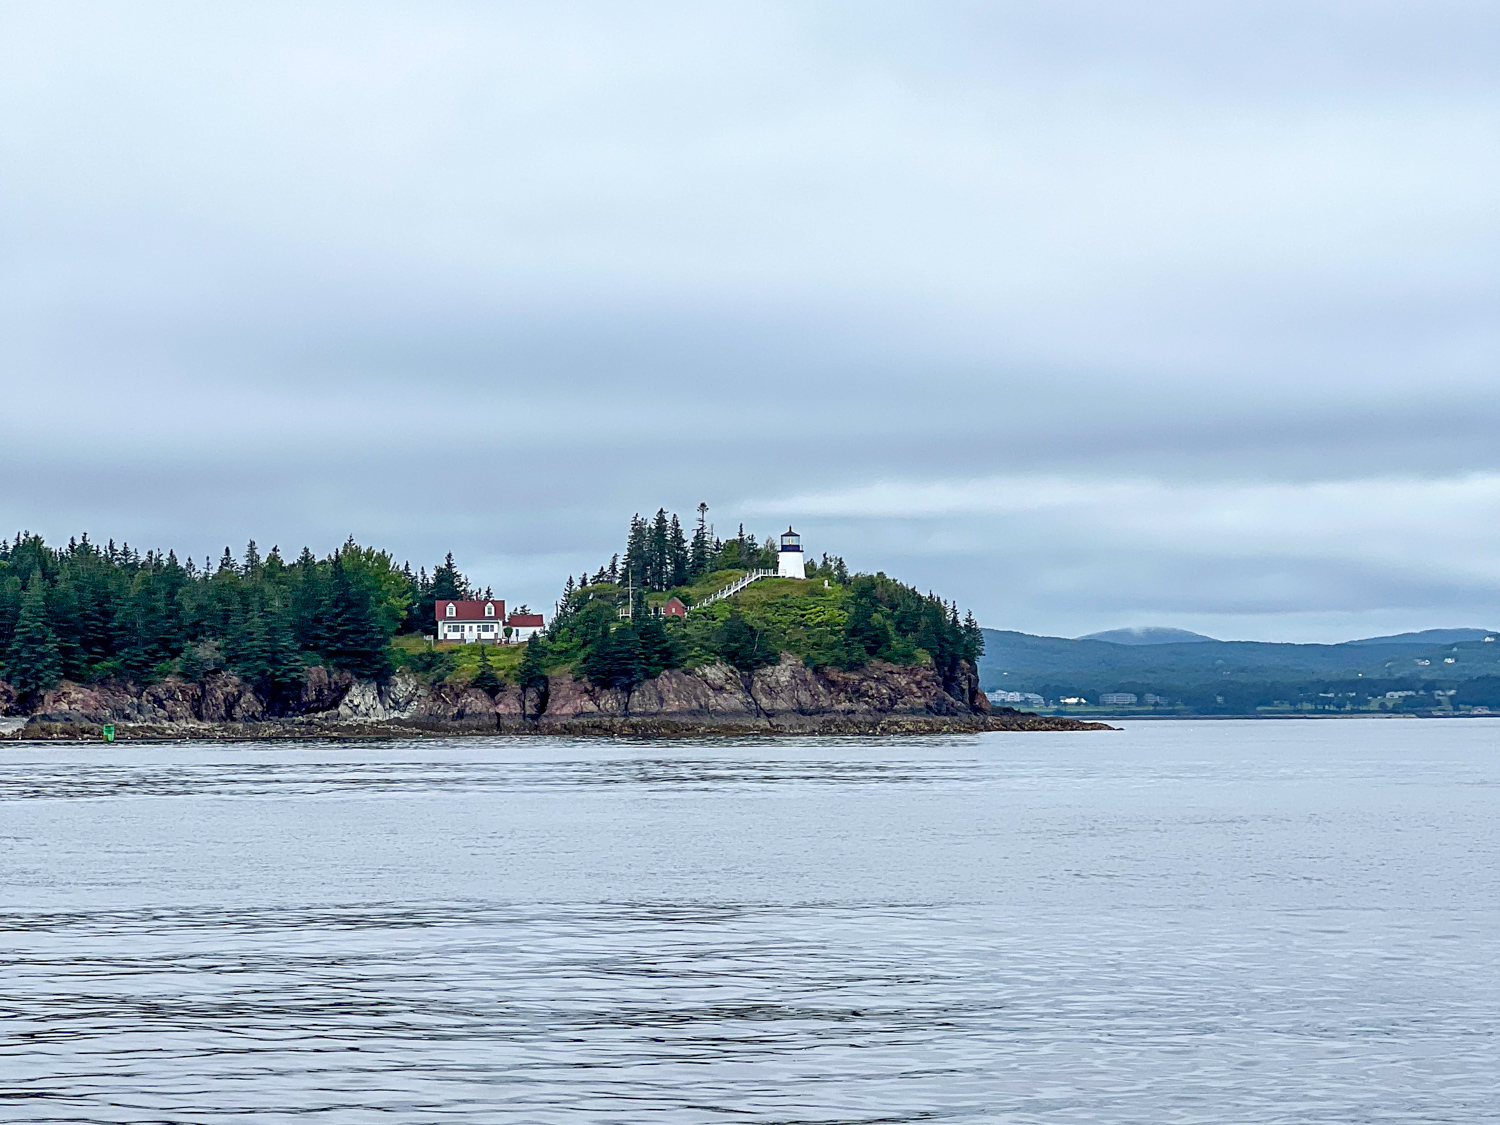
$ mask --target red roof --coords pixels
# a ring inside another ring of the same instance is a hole
[[[685,616],[687,611],[687,606],[680,598],[673,596],[663,605],[662,610],[664,614],[676,616]]]
[[[435,618],[439,621],[498,621],[505,617],[505,602],[501,600],[472,600],[438,599],[435,603]],[[484,611],[487,606],[493,606],[493,612],[488,614]],[[454,607],[455,612],[450,615],[448,611],[449,606]]]
[[[513,627],[529,627],[539,628],[544,625],[543,614],[530,614],[512,613],[506,623]]]

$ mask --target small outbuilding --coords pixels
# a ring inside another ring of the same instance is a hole
[[[679,618],[684,618],[687,614],[687,605],[679,598],[673,595],[661,608],[661,612],[663,616],[671,616]]]
[[[511,630],[508,640],[512,643],[519,643],[528,640],[543,630],[544,624],[543,614],[512,612],[505,622]]]

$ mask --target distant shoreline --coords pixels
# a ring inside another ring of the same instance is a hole
[[[1455,712],[1451,713],[1389,712],[1325,713],[1237,714],[1127,714],[1101,713],[1079,714],[1077,718],[1100,722],[1149,721],[1208,721],[1241,720],[1268,721],[1313,720],[1472,719],[1500,719],[1500,713]],[[1044,716],[1059,718],[1071,716]]]

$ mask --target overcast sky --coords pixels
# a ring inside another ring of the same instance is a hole
[[[1175,625],[1235,639],[1329,640],[1429,626],[1500,625],[1500,7],[1491,2],[1195,2],[527,4],[9,3],[0,24],[0,526],[218,555],[226,544],[328,551],[350,534],[428,567],[450,549],[470,576],[513,601],[551,606],[565,575],[608,561],[631,513],[709,505],[720,533],[798,528],[810,546],[960,600],[988,626],[1067,635],[1126,625]]]

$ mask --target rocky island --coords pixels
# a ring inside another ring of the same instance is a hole
[[[568,579],[550,622],[474,588],[448,559],[428,575],[351,541],[323,560],[306,550],[290,564],[274,548],[262,558],[253,541],[239,561],[226,550],[218,566],[79,540],[57,550],[30,536],[0,545],[0,738],[245,739],[476,733],[615,735],[871,734],[1104,729],[1106,725],[990,707],[974,670],[984,640],[971,615],[882,575],[851,574],[837,556],[807,564],[795,532],[761,543],[742,532],[726,541],[711,533],[702,508],[690,545],[676,517],[632,520],[626,551],[595,572]]]

